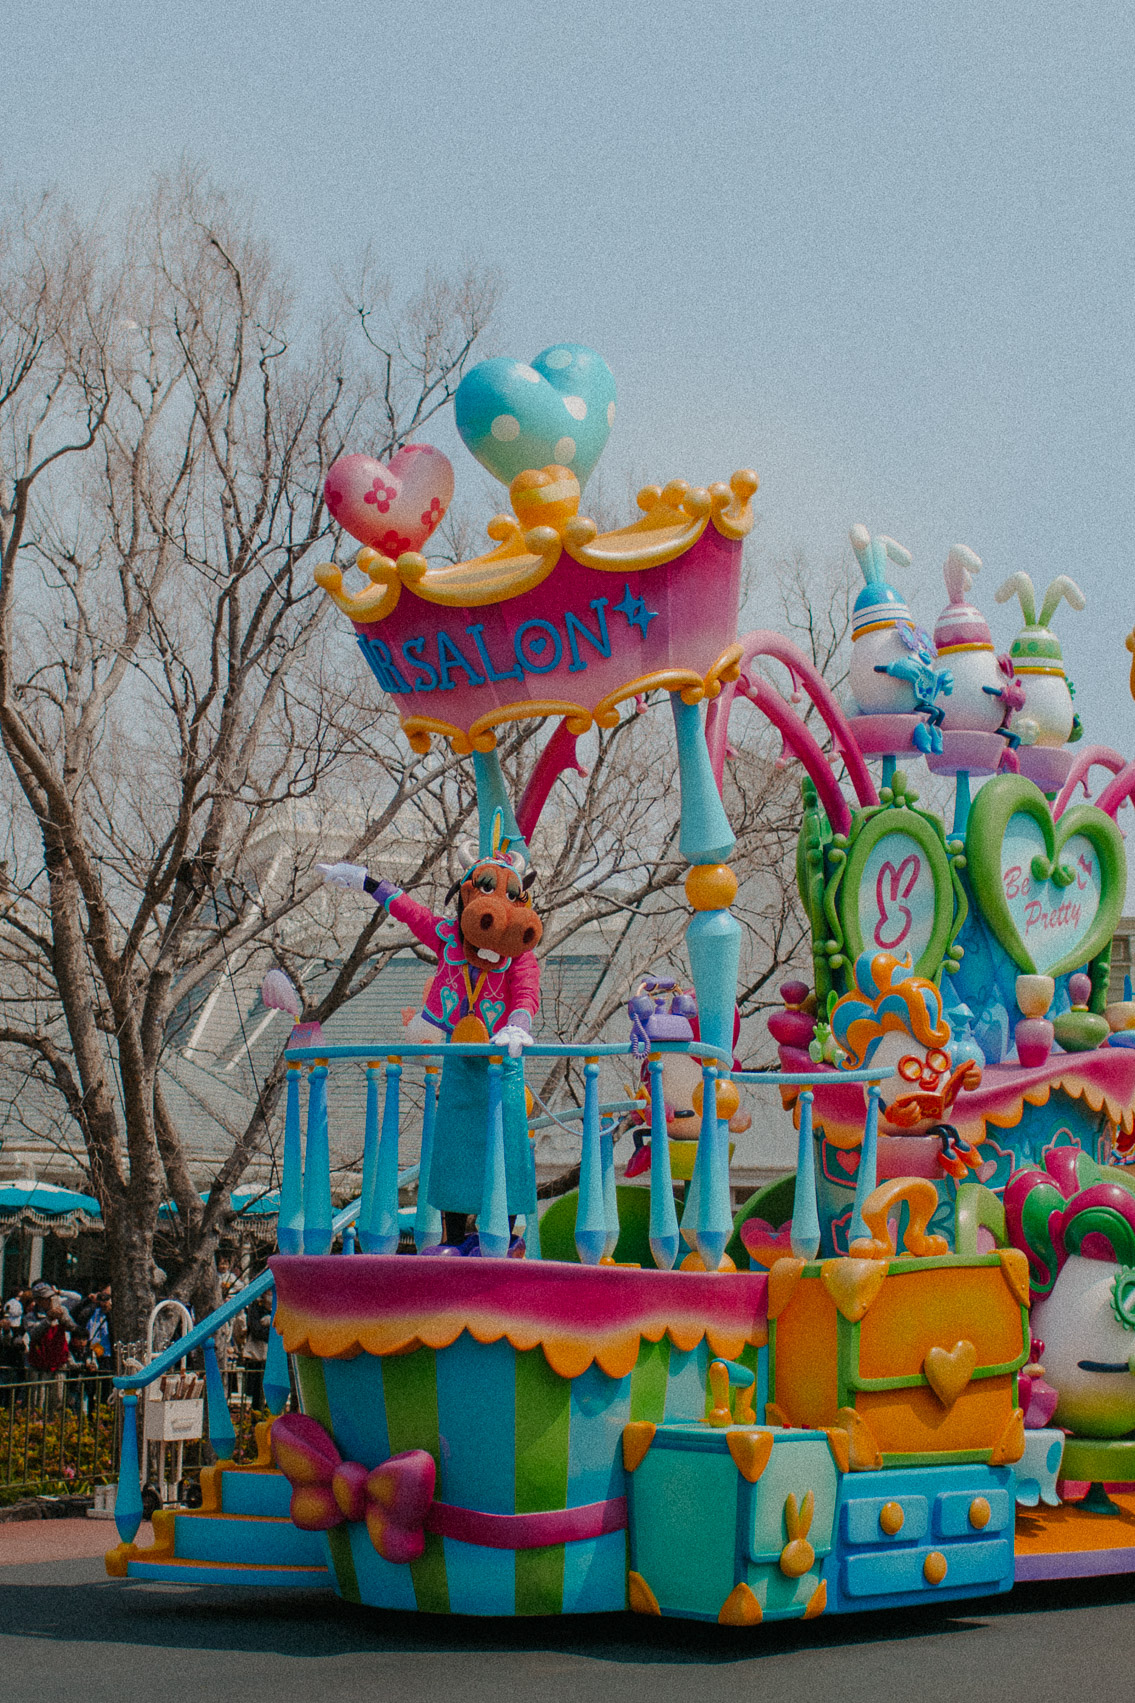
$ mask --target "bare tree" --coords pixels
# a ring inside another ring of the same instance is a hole
[[[176,1201],[185,1256],[176,1291],[206,1302],[213,1292],[212,1254],[233,1186],[263,1137],[280,1082],[271,1080],[201,1202],[164,1097],[159,1067],[173,1015],[255,939],[266,938],[315,882],[301,869],[269,906],[244,876],[246,849],[273,810],[316,794],[367,746],[368,704],[339,682],[326,600],[311,582],[313,553],[331,531],[321,494],[328,466],[347,444],[387,454],[449,397],[493,310],[493,283],[471,273],[453,285],[431,281],[399,316],[385,303],[390,338],[379,370],[340,306],[313,327],[298,328],[287,285],[248,217],[197,172],[157,183],[112,236],[100,240],[54,200],[7,203],[0,228],[0,736],[14,784],[6,833],[10,872],[1,933],[10,966],[0,1042],[50,1085],[82,1137],[108,1235],[118,1334],[135,1337],[152,1301],[154,1227],[163,1197]],[[424,781],[402,767],[362,838],[373,838]],[[356,313],[373,344],[373,316],[363,302]]]

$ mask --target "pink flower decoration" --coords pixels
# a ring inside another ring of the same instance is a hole
[[[384,535],[380,541],[379,546],[381,552],[391,558],[396,559],[399,555],[412,549],[412,541],[408,538],[401,535],[396,530],[391,530]]]
[[[444,512],[439,498],[435,497],[431,500],[428,510],[421,514],[421,523],[432,531],[440,521]]]
[[[371,490],[364,494],[364,503],[375,505],[380,513],[386,514],[398,493],[396,487],[386,485],[380,477],[376,477]]]
[[[325,497],[328,508],[334,520],[339,520],[344,498],[343,492],[339,489],[328,484],[325,490]]]

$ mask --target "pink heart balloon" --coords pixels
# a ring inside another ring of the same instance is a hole
[[[402,552],[419,551],[441,522],[453,496],[454,470],[446,455],[428,444],[405,445],[384,464],[365,454],[343,455],[332,465],[325,484],[325,497],[331,517],[358,541],[395,560]]]

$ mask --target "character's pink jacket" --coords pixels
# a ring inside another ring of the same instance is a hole
[[[479,1016],[491,1036],[516,1011],[525,1011],[534,1019],[540,1005],[540,972],[535,954],[529,950],[489,971],[479,969],[467,960],[457,920],[434,915],[429,907],[399,891],[383,901],[389,914],[407,926],[419,942],[438,955],[438,967],[426,993],[421,1014],[448,1035],[460,1018],[468,1014]],[[470,1005],[469,990],[476,996]]]

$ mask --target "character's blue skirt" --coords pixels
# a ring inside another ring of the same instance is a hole
[[[439,1211],[477,1213],[481,1210],[487,1142],[488,1098],[488,1063],[476,1058],[448,1058],[444,1056],[427,1194],[430,1204]],[[536,1210],[536,1188],[532,1143],[528,1137],[523,1062],[505,1057],[502,1072],[502,1100],[508,1214],[528,1214]]]

